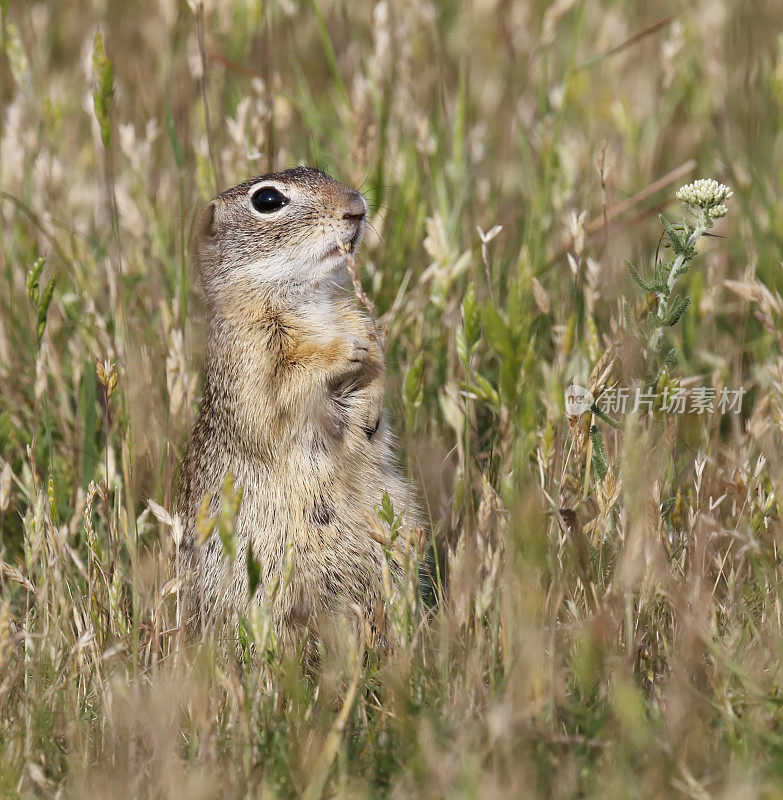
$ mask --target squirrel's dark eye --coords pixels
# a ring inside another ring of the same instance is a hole
[[[284,196],[274,187],[262,187],[252,194],[251,201],[255,209],[261,213],[271,213],[281,208],[288,203],[288,199]]]

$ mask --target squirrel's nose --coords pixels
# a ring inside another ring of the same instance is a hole
[[[362,194],[355,190],[351,190],[346,200],[345,209],[343,215],[343,219],[361,220],[366,215],[368,207],[367,202]]]

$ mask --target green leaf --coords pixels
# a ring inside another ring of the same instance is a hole
[[[646,293],[653,292],[653,286],[642,278],[635,266],[631,262],[626,262],[626,266],[634,282]]]
[[[97,413],[96,409],[97,397],[97,383],[96,372],[91,360],[86,363],[80,384],[80,396],[79,400],[82,411],[82,486],[86,489],[93,478],[99,457],[96,426],[97,422]]]
[[[475,376],[475,385],[473,389],[477,395],[495,407],[499,407],[499,398],[498,393],[494,386],[482,375],[477,373]]]
[[[593,447],[592,463],[599,480],[602,481],[606,476],[608,469],[608,457],[606,452],[602,433],[597,425],[591,426],[589,434]]]
[[[252,545],[248,542],[246,564],[248,583],[248,593],[251,600],[255,595],[260,582],[261,571],[260,564],[255,558],[252,551]]]
[[[165,97],[165,117],[167,130],[172,149],[177,167],[181,173],[184,169],[184,160],[183,153],[174,122],[173,115],[168,95]]]
[[[625,329],[630,332],[637,330],[632,308],[627,299],[623,298],[623,303],[622,307]]]
[[[217,524],[218,532],[223,548],[225,554],[232,563],[236,555],[236,542],[233,527],[229,525],[222,524],[222,520]]]
[[[233,562],[236,556],[236,548],[235,521],[241,507],[242,497],[242,490],[240,486],[235,491],[233,477],[229,472],[225,478],[221,498],[221,508],[217,523],[218,534],[227,557]]]
[[[518,359],[514,357],[506,357],[501,360],[499,376],[501,395],[509,406],[516,404],[518,383],[520,376],[520,371]]]
[[[590,410],[596,417],[612,427],[616,429],[622,429],[623,425],[607,415],[597,404],[593,403],[590,408]]]
[[[674,262],[671,260],[667,262],[660,262],[656,263],[654,271],[654,277],[653,284],[657,287],[663,287],[668,288],[667,282],[670,269]]]
[[[50,511],[52,521],[56,526],[59,522],[59,515],[57,507],[54,481],[54,477],[50,472],[48,479],[47,489]]]
[[[673,326],[677,324],[691,303],[691,297],[676,296],[672,301],[671,306],[668,310],[663,323],[668,326]]]
[[[490,302],[483,306],[481,314],[482,324],[486,338],[492,347],[501,355],[505,357],[513,357],[514,353],[514,348],[510,335],[508,325],[496,308]]]
[[[659,214],[659,219],[665,230],[673,251],[676,256],[683,256],[689,259],[693,254],[693,248],[688,247],[687,243],[686,230],[681,236],[677,231],[675,227],[661,214]]]
[[[384,490],[381,504],[374,507],[376,515],[380,520],[392,526],[395,520],[392,502],[386,490]]]
[[[46,325],[48,311],[53,295],[54,288],[56,280],[56,275],[53,275],[39,299],[37,307],[36,324],[36,332],[38,345],[40,346],[43,335]]]
[[[469,355],[464,328],[458,327],[455,332],[455,341],[457,353],[461,363],[467,368],[469,360]]]
[[[92,60],[96,78],[96,85],[93,92],[94,109],[101,133],[101,138],[104,148],[108,150],[111,138],[110,107],[114,91],[113,82],[113,65],[106,55],[102,31],[97,30],[94,38]]]
[[[686,259],[677,270],[673,271],[671,278],[672,282],[672,285],[683,275],[687,273],[690,267],[690,259]]]
[[[479,343],[480,331],[480,313],[478,304],[476,299],[474,283],[471,281],[468,286],[462,305],[465,338],[469,353],[472,355]]]
[[[405,410],[407,428],[412,428],[415,422],[416,412],[421,405],[423,398],[422,374],[423,370],[423,353],[420,353],[407,371],[403,387],[403,403]]]
[[[666,352],[671,347],[670,342],[663,329],[661,326],[658,330],[658,334],[654,341],[650,342],[654,346],[654,350],[659,356],[664,357]]]
[[[45,256],[39,256],[28,271],[26,281],[26,290],[29,300],[37,310],[39,297],[39,282],[45,263]]]
[[[661,503],[660,512],[661,510],[661,516],[665,518],[670,514],[674,507],[676,503],[676,497],[670,497]]]
[[[241,650],[248,662],[252,657],[252,645],[254,642],[252,628],[246,616],[237,610],[238,632],[238,639]],[[251,600],[253,595],[251,594]]]

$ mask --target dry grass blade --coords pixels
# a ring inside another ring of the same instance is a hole
[[[375,313],[375,304],[366,294],[362,286],[354,254],[351,251],[346,253],[347,266],[354,290],[355,295],[368,312],[373,329],[377,333],[379,333]]]
[[[5,562],[0,562],[0,573],[19,584],[29,591],[35,593],[35,588],[31,582],[15,567]]]
[[[302,800],[320,800],[334,760],[339,748],[348,719],[355,703],[362,676],[362,665],[365,649],[363,643],[355,655],[355,665],[352,678],[339,712],[325,740],[321,754],[313,770],[313,774],[310,780],[301,796]]]

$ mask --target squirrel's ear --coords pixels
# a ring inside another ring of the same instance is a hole
[[[199,230],[202,236],[206,238],[214,238],[218,231],[216,218],[217,212],[215,201],[211,201],[201,213],[199,221]]]

